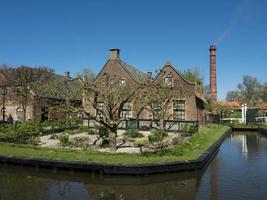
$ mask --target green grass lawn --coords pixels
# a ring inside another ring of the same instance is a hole
[[[220,125],[207,125],[201,128],[196,134],[194,134],[188,142],[184,144],[174,146],[174,147],[158,152],[150,153],[146,153],[143,155],[136,154],[132,155],[124,153],[105,153],[93,151],[85,150],[74,150],[58,149],[54,149],[35,147],[28,145],[22,145],[2,143],[0,145],[0,155],[17,156],[24,157],[37,158],[41,158],[57,160],[79,161],[86,162],[102,163],[115,164],[137,164],[160,163],[173,161],[192,160],[196,159],[216,141],[222,136],[225,131],[229,129],[229,127]]]

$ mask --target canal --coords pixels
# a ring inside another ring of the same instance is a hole
[[[5,165],[0,165],[0,200],[7,199],[31,200],[42,199],[73,199],[80,200],[84,199],[95,200],[154,200],[199,199],[203,200],[210,199],[232,199],[236,200],[241,199],[266,199],[267,193],[267,137],[259,133],[234,132],[225,139],[218,153],[207,167],[200,171],[185,172],[157,175],[128,177],[130,176],[103,176],[85,173],[81,173],[65,171],[55,171],[48,169],[40,169],[28,167]]]

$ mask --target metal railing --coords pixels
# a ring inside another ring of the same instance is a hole
[[[160,127],[159,120],[139,119],[128,119],[121,122],[118,127],[120,129],[126,130],[131,129],[136,129],[146,131],[153,129],[159,129]],[[178,120],[164,120],[164,123],[163,123],[165,131],[174,132],[184,131],[185,129],[189,129],[195,133],[198,129],[198,121]],[[83,125],[93,128],[100,125],[99,123],[92,119],[88,118],[83,118]]]

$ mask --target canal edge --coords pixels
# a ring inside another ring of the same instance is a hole
[[[209,163],[218,151],[220,146],[228,134],[232,133],[232,128],[229,128],[224,134],[203,153],[195,160],[183,161],[178,161],[168,162],[156,164],[115,164],[95,163],[91,163],[75,161],[69,161],[55,160],[36,158],[31,158],[0,155],[0,163],[12,164],[17,165],[38,167],[43,168],[60,169],[78,171],[95,172],[93,173],[116,175],[144,175],[165,173],[182,171],[186,171],[197,170],[201,169]]]

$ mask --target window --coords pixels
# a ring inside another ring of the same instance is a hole
[[[173,103],[173,119],[175,119],[184,120],[185,118],[185,101],[183,100],[174,100]]]
[[[173,80],[171,76],[167,76],[165,77],[164,78],[164,85],[167,87],[171,87],[169,88],[173,87]]]
[[[122,117],[123,118],[127,118],[125,119],[132,118],[132,103],[128,102],[124,104],[122,110],[122,115],[121,113]]]
[[[24,111],[23,108],[19,107],[15,110],[18,112],[23,112]]]
[[[103,79],[101,81],[102,84],[104,85],[108,83],[109,79],[109,75],[105,73],[104,72]]]
[[[100,118],[101,119],[103,119],[104,115],[103,116],[104,104],[102,102],[98,102],[100,103],[97,103],[96,116]]]
[[[120,78],[119,83],[120,86],[125,86],[126,84],[126,79],[124,78]]]
[[[153,112],[153,117],[154,119],[158,119],[162,116],[161,115],[163,108],[163,103],[153,103],[152,107],[153,105],[154,114]]]
[[[18,121],[23,121],[25,119],[24,112],[23,108],[21,107],[19,107],[16,109],[16,113]]]

